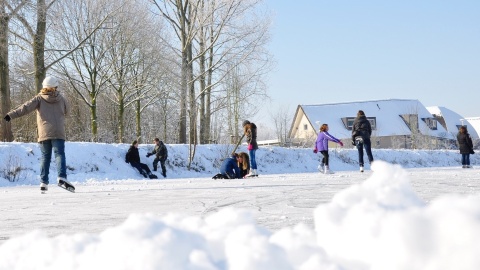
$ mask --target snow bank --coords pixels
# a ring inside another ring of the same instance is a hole
[[[125,154],[128,149],[129,144],[110,144],[98,143],[66,142],[67,175],[70,181],[76,183],[84,183],[94,181],[106,181],[124,179],[144,179],[141,175],[128,164],[124,162]],[[189,150],[188,145],[167,145],[169,156],[166,164],[168,178],[190,178],[212,176],[218,173],[221,162],[234,148],[230,145],[201,145],[197,146],[195,157],[188,170],[188,162]],[[0,186],[27,185],[39,185],[39,165],[41,154],[37,143],[0,143],[0,160],[4,161],[0,165]],[[256,154],[259,174],[297,173],[316,172],[322,154],[314,154],[311,149],[286,148],[278,147],[261,147]],[[461,157],[458,151],[448,150],[399,150],[373,149],[374,160],[383,160],[393,164],[399,164],[405,168],[459,166]],[[355,148],[331,148],[330,153],[330,168],[335,171],[343,171],[358,170],[358,154]],[[153,157],[146,158],[146,154],[153,149],[153,145],[139,145],[140,161],[152,167]],[[50,173],[50,182],[56,182],[56,166],[52,157]],[[471,155],[471,164],[480,164],[480,155]],[[242,144],[236,152],[247,151]],[[12,182],[11,172],[16,175]]]

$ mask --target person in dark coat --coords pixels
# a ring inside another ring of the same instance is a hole
[[[222,174],[225,180],[226,179],[236,179],[241,178],[241,173],[240,169],[237,164],[237,155],[238,154],[234,153],[230,157],[225,159],[222,164],[220,170],[220,174]]]
[[[470,163],[470,154],[474,154],[473,146],[473,142],[471,137],[467,130],[467,126],[461,126],[457,135],[457,139],[461,156],[462,168],[471,168]]]
[[[140,162],[140,158],[138,148],[138,143],[135,139],[125,155],[125,162],[130,164],[131,166],[135,168],[146,178],[154,179],[158,177],[152,173],[149,168],[146,164]]]
[[[155,155],[155,158],[153,162],[153,170],[157,172],[158,162],[160,162],[162,171],[162,176],[166,177],[166,171],[165,162],[168,156],[168,152],[167,148],[163,142],[158,139],[160,138],[155,138],[154,140],[155,146],[152,152],[151,152],[147,154],[147,158],[151,156],[151,155]]]
[[[251,177],[258,176],[257,170],[257,166],[255,153],[258,148],[257,139],[257,126],[253,123],[252,123],[247,120],[246,119],[243,123],[244,133],[247,139],[246,139],[248,144],[247,149],[249,150],[250,162],[250,169],[251,167],[250,174],[246,177]]]
[[[364,112],[361,110],[359,110],[353,124],[352,131],[352,143],[357,146],[358,152],[360,169],[360,173],[364,171],[364,158],[363,149],[365,148],[370,165],[374,160],[371,149],[371,141],[370,139],[372,131],[371,125],[369,121],[366,117]]]

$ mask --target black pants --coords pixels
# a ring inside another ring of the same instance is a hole
[[[328,166],[329,164],[329,156],[328,151],[324,150],[325,151],[321,151],[319,152],[323,155],[322,162],[322,164],[323,162],[325,166]]]
[[[147,177],[151,172],[148,166],[149,165],[147,165],[143,163],[131,162],[131,166],[135,168],[145,177]]]
[[[155,158],[153,162],[153,167],[154,171],[157,171],[158,164],[160,161],[162,172],[162,174],[166,174],[166,172],[165,159],[163,159]]]

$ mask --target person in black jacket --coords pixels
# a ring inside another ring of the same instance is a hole
[[[370,139],[372,131],[371,125],[369,121],[366,117],[364,112],[361,110],[359,110],[353,124],[352,131],[352,143],[357,146],[359,158],[360,172],[364,172],[364,162],[363,149],[365,148],[370,165],[374,161],[371,149],[371,141]]]
[[[145,178],[156,179],[157,177],[156,175],[152,174],[152,173],[149,168],[146,164],[140,162],[140,158],[138,148],[138,143],[135,139],[127,152],[125,157],[125,161],[126,163],[130,163],[130,165],[138,170]]]
[[[473,148],[473,144],[472,139],[470,135],[467,130],[467,126],[461,126],[457,135],[457,139],[461,156],[462,168],[471,168],[470,163],[470,154],[474,154]]]
[[[241,173],[241,177],[244,178],[249,174],[250,169],[250,165],[249,156],[248,154],[244,152],[241,152],[237,154],[237,164],[239,168]]]
[[[158,137],[154,139],[155,146],[152,152],[148,153],[146,157],[148,158],[152,155],[156,155],[156,156],[153,162],[153,170],[157,172],[158,162],[160,162],[162,171],[162,176],[166,177],[166,169],[165,162],[168,156],[168,152],[167,148],[162,141],[160,141]]]

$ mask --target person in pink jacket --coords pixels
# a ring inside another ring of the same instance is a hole
[[[335,142],[339,144],[343,147],[343,143],[338,139],[328,133],[329,128],[327,124],[323,124],[320,128],[320,132],[318,134],[317,141],[316,139],[314,153],[320,152],[323,156],[321,164],[319,165],[319,169],[321,172],[328,173],[332,173],[329,169],[329,162],[328,145],[328,141],[332,141]]]
[[[52,77],[46,77],[42,83],[43,88],[41,89],[39,94],[10,112],[3,118],[7,121],[20,117],[30,113],[36,111],[37,118],[38,141],[42,155],[40,167],[40,187],[42,192],[48,190],[49,178],[49,170],[53,148],[55,155],[55,159],[57,167],[57,181],[66,181],[67,176],[66,171],[65,144],[66,135],[65,134],[65,119],[69,111],[69,106],[66,99],[62,96],[58,90],[58,82],[56,78]]]

